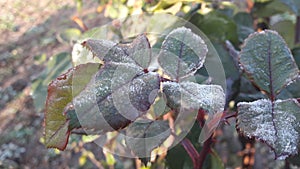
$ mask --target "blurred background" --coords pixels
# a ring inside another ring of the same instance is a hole
[[[92,143],[90,138],[73,134],[65,151],[60,151],[53,149],[46,149],[44,145],[43,130],[44,109],[48,83],[73,65],[71,55],[73,46],[77,40],[91,36],[97,28],[108,23],[113,23],[110,31],[120,40],[124,35],[118,29],[118,23],[111,22],[116,19],[125,18],[131,15],[142,14],[166,13],[178,16],[189,21],[200,29],[211,41],[221,58],[229,85],[232,84],[239,74],[234,61],[226,47],[226,40],[230,41],[237,50],[249,34],[266,29],[276,30],[284,38],[292,52],[298,65],[300,64],[300,0],[168,0],[56,0],[0,0],[0,7],[1,11],[0,18],[0,152],[0,168],[110,168],[191,168],[191,162],[186,152],[182,152],[182,147],[176,147],[165,156],[155,159],[155,165],[144,167],[138,159],[129,159],[118,157],[103,151],[96,145]],[[246,164],[254,168],[283,168],[287,166],[297,168],[300,162],[300,157],[289,158],[285,161],[275,161],[267,146],[239,136],[235,129],[235,122],[233,118],[229,125],[221,125],[217,131],[217,140],[214,147],[219,159],[208,159],[213,164],[207,164],[206,168],[241,168]],[[251,101],[258,97],[253,86],[248,82],[244,80],[246,88],[239,90],[238,94],[229,98],[228,105],[234,112],[236,102],[243,100]],[[299,90],[296,85],[291,97],[300,97]],[[140,23],[130,24],[127,29],[138,27]],[[183,161],[178,165],[170,164],[175,160]],[[232,89],[239,88],[234,85]]]

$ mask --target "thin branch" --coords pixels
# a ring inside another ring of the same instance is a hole
[[[199,154],[189,139],[186,138],[182,140],[181,143],[181,144],[187,152],[190,157],[192,160],[194,167],[194,169],[200,169],[201,166],[199,165],[201,164],[199,160],[201,159],[200,155]]]
[[[242,72],[239,65],[239,56],[240,52],[236,50],[232,43],[228,40],[226,40],[225,45],[225,46],[233,60],[233,62],[235,66],[237,69],[238,71],[239,69],[239,73],[243,73]]]
[[[197,120],[199,124],[200,127],[202,128],[204,126],[205,122],[205,113],[206,115],[205,110],[201,109],[198,110]]]
[[[221,118],[221,121],[226,122],[224,123],[229,124],[228,119],[232,118],[236,118],[237,116],[237,112],[227,113],[227,111],[224,111]]]
[[[204,143],[202,149],[200,153],[199,164],[199,168],[197,169],[201,169],[203,165],[207,155],[208,154],[211,152],[211,145],[213,142],[212,136],[214,135],[211,135]]]
[[[197,160],[198,164],[197,165],[198,168],[196,169],[201,169],[203,165],[205,160],[208,153],[210,153],[211,149],[211,145],[213,142],[212,138],[213,136],[212,134],[204,143],[201,151],[199,155],[199,158]],[[197,120],[198,122],[201,127],[203,127],[205,123],[205,111],[201,109],[198,111]],[[224,118],[226,117],[225,115]]]
[[[286,158],[285,163],[284,169],[290,169],[290,164],[288,160]]]

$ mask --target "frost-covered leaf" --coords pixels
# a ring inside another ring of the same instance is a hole
[[[126,138],[125,140],[127,145],[135,154],[137,156],[140,158],[146,157],[150,157],[151,151],[159,146],[168,138],[170,134],[170,130],[169,126],[168,121],[154,120],[156,121],[144,120],[138,120],[127,127],[126,132]]]
[[[85,41],[81,44],[84,46],[92,52],[94,56],[98,57],[101,60],[105,62],[110,62],[108,61],[127,63],[133,63],[133,60],[127,56],[126,51],[116,43],[106,40],[101,40],[89,39]]]
[[[261,90],[265,91],[272,97],[279,93],[283,86],[284,86],[297,77],[299,73],[297,66],[289,49],[284,41],[280,35],[274,31],[266,30],[266,31],[251,34],[246,40],[241,50],[240,55],[240,62],[242,66],[248,75],[253,81]]]
[[[197,113],[199,109],[205,109],[208,113],[208,117],[204,126],[203,127],[201,134],[199,138],[199,142],[203,142],[207,140],[219,124],[221,118],[225,103],[225,96],[223,90],[220,86],[216,85],[201,85],[196,83],[190,82],[174,83],[176,82],[163,82],[163,91],[166,97],[167,103],[168,106],[173,109],[178,113],[189,114]]]
[[[271,147],[275,154],[275,157],[279,159],[284,159],[288,156],[297,154],[298,150],[299,139],[300,133],[300,105],[296,99],[282,100],[277,100],[272,103],[271,100],[262,99],[250,103],[244,102],[238,103],[238,107],[237,128],[245,135],[249,137],[254,137],[265,142]]]
[[[151,61],[151,53],[150,49],[151,47],[147,37],[146,38],[145,34],[140,34],[142,35],[137,36],[129,46],[129,51],[128,53],[131,59],[132,58],[135,62],[136,64],[145,69],[148,68],[149,65]]]
[[[93,55],[97,57],[105,62],[114,61],[112,62],[129,63],[134,63],[139,66],[145,69],[148,68],[149,65],[151,61],[151,57],[150,44],[147,37],[146,38],[145,34],[141,34],[134,39],[133,42],[125,44],[119,44],[109,41],[105,40],[101,40],[89,39],[82,43],[83,45],[84,46],[88,48],[93,54]]]
[[[73,126],[69,126],[69,122],[71,119],[65,114],[66,108],[72,100],[72,89],[73,75],[75,74],[79,76],[84,75],[85,79],[81,79],[81,85],[83,86],[89,82],[91,75],[95,73],[99,69],[99,64],[94,64],[90,63],[86,64],[80,65],[72,69],[70,69],[65,73],[61,75],[51,82],[48,87],[48,93],[46,105],[45,120],[45,139],[47,147],[54,147],[63,150],[67,144],[69,133]],[[83,87],[80,88],[83,89]]]
[[[125,127],[138,117],[147,112],[156,97],[159,87],[159,77],[157,73],[144,73],[142,69],[134,64],[112,62],[107,64],[97,73],[93,79],[87,86],[73,101],[81,126],[88,132],[97,133],[101,133],[118,129]]]
[[[170,108],[179,110],[182,108],[197,110],[197,112],[200,108],[206,110],[210,113],[215,113],[222,112],[224,108],[225,102],[225,96],[223,90],[220,86],[216,85],[201,85],[196,83],[190,82],[174,83],[176,82],[165,82],[162,84],[163,88],[163,92],[166,96],[167,102],[167,104]]]
[[[174,30],[168,34],[162,45],[161,50],[158,57],[158,61],[160,65],[163,69],[165,73],[171,77],[171,79],[178,81],[183,77],[195,72],[198,69],[202,67],[205,60],[206,55],[208,51],[207,47],[202,38],[195,34],[189,29],[182,27]]]

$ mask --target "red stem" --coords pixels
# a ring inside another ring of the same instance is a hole
[[[199,159],[200,161],[200,156],[199,154],[191,142],[191,141],[186,138],[182,140],[181,143],[181,144],[185,149],[192,160],[194,167],[194,169],[200,169],[199,163],[200,165]]]
[[[202,167],[206,158],[207,154],[209,154],[211,151],[211,144],[213,143],[212,136],[210,136],[209,139],[207,139],[204,143],[204,144],[200,153],[199,164],[199,168],[197,169],[202,169]]]
[[[213,142],[213,135],[212,135],[204,142],[200,155],[193,145],[189,139],[185,138],[185,139],[181,141],[181,144],[187,152],[190,157],[192,160],[194,167],[194,169],[202,169],[202,167],[206,158],[206,157],[211,151],[211,146]],[[199,126],[203,127],[205,122],[205,111],[200,109],[198,112],[197,120],[199,124]],[[222,121],[226,121],[230,118],[232,118],[237,116],[237,113],[235,112],[228,114],[225,112],[223,112]]]

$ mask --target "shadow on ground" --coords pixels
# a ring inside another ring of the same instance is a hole
[[[0,139],[0,168],[80,168],[78,161],[82,154],[80,146],[75,149],[68,149],[63,152],[58,152],[54,150],[49,150],[42,144],[43,128],[43,111],[36,113],[31,95],[31,82],[37,78],[44,68],[47,59],[54,54],[61,52],[71,52],[72,47],[70,43],[63,42],[59,40],[60,33],[66,29],[71,28],[80,28],[70,19],[76,15],[82,18],[90,28],[101,25],[108,21],[100,14],[96,13],[95,2],[86,3],[81,12],[79,13],[74,6],[74,4],[62,6],[51,14],[48,18],[37,25],[32,24],[28,22],[22,25],[28,29],[22,33],[18,32],[18,27],[8,30],[0,30],[3,37],[0,42]],[[91,144],[89,145],[84,145],[86,149],[93,149],[95,156],[101,157],[101,151],[97,151],[96,145]],[[41,63],[35,59],[41,55],[46,55],[46,60]],[[41,17],[48,14],[50,12],[40,12]],[[90,163],[90,168],[96,168],[96,164]]]

